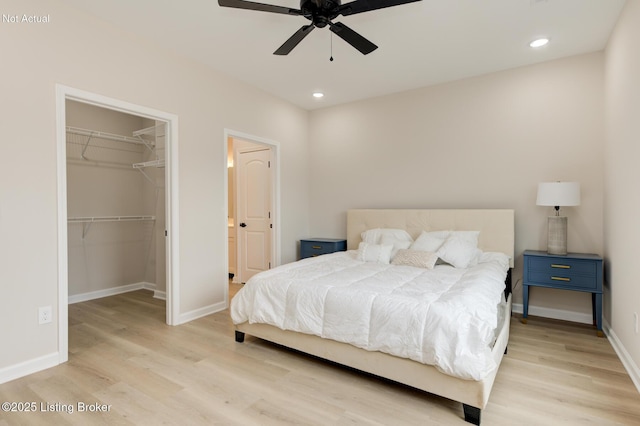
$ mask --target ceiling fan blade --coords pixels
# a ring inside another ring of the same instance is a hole
[[[302,14],[301,10],[289,8],[281,6],[272,5],[254,2],[243,0],[218,0],[219,6],[226,7],[259,11],[292,15],[300,15]]]
[[[287,55],[315,28],[313,24],[303,26],[295,33],[281,46],[274,52],[274,55]]]
[[[341,5],[338,9],[338,14],[345,16],[361,13],[384,8],[415,2],[420,0],[357,0]]]
[[[331,31],[365,55],[377,49],[377,46],[365,38],[342,23],[338,22],[339,23],[329,23]]]

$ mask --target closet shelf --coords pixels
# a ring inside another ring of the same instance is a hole
[[[156,158],[152,160],[133,164],[133,168],[139,170],[149,182],[157,187],[157,184],[154,179],[146,173],[144,169],[149,167],[164,168],[165,166],[165,159],[159,157],[155,145],[148,145],[147,147]],[[163,123],[132,132],[133,136],[143,141],[147,141],[141,136],[146,136],[155,137],[164,135],[164,130],[165,124]]]
[[[165,160],[163,159],[158,159],[154,160],[138,163],[133,164],[133,168],[139,169],[149,167],[165,167]]]
[[[138,137],[143,135],[156,136],[157,134],[157,130],[161,129],[164,127],[164,123],[142,129],[133,132],[133,136]]]
[[[155,220],[155,216],[96,216],[94,217],[69,217],[67,222],[80,223],[107,222],[132,221],[151,221]]]
[[[66,219],[70,223],[82,223],[82,239],[87,236],[92,225],[97,222],[137,222],[145,220],[152,221],[156,220],[156,216],[83,216],[79,217],[70,217]]]
[[[134,163],[132,167],[140,171],[146,179],[154,185],[156,185],[156,181],[150,177],[143,169],[149,167],[154,167],[161,168],[165,167],[165,160],[158,157],[156,150],[155,142],[142,137],[143,135],[155,137],[159,131],[164,130],[164,123],[139,130],[133,132],[133,137],[120,135],[94,130],[85,129],[71,126],[66,127],[67,133],[83,136],[87,138],[80,156],[85,161],[92,161],[84,156],[92,139],[98,139],[109,140],[128,143],[145,146],[153,154],[155,154],[156,159],[144,162]],[[109,221],[120,220],[133,220],[131,219],[116,219],[102,218],[98,220],[71,220],[82,222]]]
[[[109,140],[147,146],[153,146],[155,142],[147,141],[143,140],[138,137],[132,137],[120,135],[94,130],[90,130],[71,126],[67,126],[66,131],[68,133],[85,136],[92,138],[106,139]]]
[[[84,223],[83,228],[82,239],[84,239],[89,231],[93,223],[100,222],[113,222],[136,221],[155,221],[155,216],[94,216],[92,217],[69,217],[68,220],[69,223]]]

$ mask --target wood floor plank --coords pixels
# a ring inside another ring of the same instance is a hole
[[[142,290],[69,306],[69,361],[59,366],[0,385],[0,401],[76,404],[80,401],[112,405],[107,413],[72,413],[46,412],[22,413],[0,412],[0,426],[29,425],[131,425],[135,424],[220,425],[465,425],[461,404],[312,357],[248,336],[243,344],[236,343],[228,310],[176,327],[164,325],[165,305],[148,291]],[[531,317],[525,326],[514,316],[511,320],[511,340],[482,419],[484,425],[640,425],[640,395],[606,338],[597,338],[593,326]],[[243,286],[230,283],[230,296]]]

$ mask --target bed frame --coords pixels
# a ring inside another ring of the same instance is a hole
[[[433,366],[379,352],[371,352],[351,345],[306,334],[283,330],[269,325],[243,323],[236,325],[235,338],[237,342],[244,342],[244,333],[272,342],[378,376],[457,401],[462,402],[465,420],[476,425],[480,424],[481,409],[485,409],[498,368],[481,381],[465,380],[441,373]],[[347,246],[348,250],[357,249],[361,233],[367,229],[380,228],[395,228],[404,229],[415,238],[424,230],[479,230],[479,246],[482,250],[502,252],[510,256],[510,268],[514,267],[514,210],[483,210],[460,209],[416,210],[367,209],[363,210],[348,210],[347,215]],[[504,293],[507,299],[505,320],[492,351],[493,357],[499,367],[508,344],[511,307],[511,268],[507,276],[507,288]]]

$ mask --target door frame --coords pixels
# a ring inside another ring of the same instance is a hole
[[[68,361],[68,254],[67,221],[67,170],[66,147],[66,100],[70,100],[155,120],[165,122],[167,126],[165,145],[165,207],[167,236],[166,243],[166,324],[177,325],[179,318],[179,265],[178,168],[178,116],[173,114],[59,84],[56,84],[56,124],[57,158],[58,270],[58,351],[60,363]]]
[[[269,148],[272,160],[271,169],[272,178],[271,199],[273,225],[274,229],[272,233],[271,244],[271,268],[280,265],[281,261],[281,254],[280,250],[281,244],[280,219],[280,146],[279,142],[233,130],[224,128],[223,148],[224,172],[224,190],[225,210],[227,213],[229,208],[228,201],[228,187],[227,158],[228,142],[229,138],[236,139],[240,139]],[[225,265],[229,264],[228,243],[225,250]],[[237,240],[236,243],[236,263],[239,263],[239,248]],[[224,241],[228,241],[228,223],[225,223],[225,232],[227,237]],[[225,298],[228,307],[228,287],[225,290]],[[237,217],[237,213],[234,208],[234,230]]]

